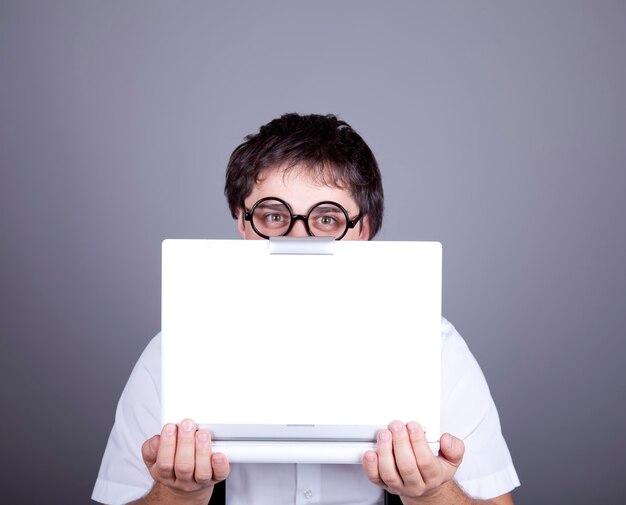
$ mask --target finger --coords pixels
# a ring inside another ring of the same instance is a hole
[[[196,442],[195,455],[195,468],[194,477],[196,482],[200,484],[209,484],[213,478],[213,473],[211,461],[211,440],[209,432],[205,430],[197,430],[195,437]]]
[[[425,484],[417,464],[411,441],[409,437],[408,426],[407,429],[401,421],[395,421],[390,424],[390,430],[392,434],[393,449],[396,467],[404,485],[413,487],[417,486],[421,487]]]
[[[170,480],[174,479],[174,459],[176,448],[176,426],[170,423],[165,425],[162,430],[160,438],[160,442],[158,450],[156,462],[153,468],[153,476],[157,481]]]
[[[378,459],[376,451],[367,451],[363,457],[363,465],[364,471],[368,479],[373,483],[379,486],[385,486],[379,474],[378,467]]]
[[[460,439],[450,434],[446,433],[440,438],[440,456],[445,459],[447,463],[455,469],[461,464],[464,454],[464,442]]]
[[[227,458],[224,454],[220,453],[216,453],[212,455],[211,461],[213,472],[213,481],[218,482],[225,480],[228,476],[230,469],[229,462]]]
[[[191,419],[186,419],[178,426],[178,437],[175,458],[175,463],[174,472],[177,480],[188,481],[193,480],[195,465],[195,439],[196,425]]]
[[[429,445],[423,429],[418,423],[410,422],[407,426],[414,456],[422,478],[426,485],[431,485],[441,479],[440,466],[439,461],[432,451]]]
[[[391,489],[400,489],[402,486],[402,481],[396,467],[393,453],[392,436],[391,431],[384,429],[379,431],[377,438],[378,470],[381,479],[385,486]]]
[[[155,435],[149,439],[144,442],[141,450],[144,463],[149,469],[156,463],[158,451],[160,443],[159,441],[160,437],[159,435]]]

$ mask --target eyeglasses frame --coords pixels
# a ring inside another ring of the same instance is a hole
[[[266,201],[275,200],[286,206],[290,214],[290,223],[286,231],[280,235],[275,236],[285,236],[289,234],[297,220],[303,221],[306,231],[309,236],[315,236],[311,231],[308,224],[308,220],[313,210],[317,207],[324,204],[331,204],[337,206],[342,212],[346,219],[346,227],[343,233],[334,240],[341,240],[347,233],[349,229],[353,229],[363,216],[361,212],[354,219],[350,219],[348,212],[343,206],[336,202],[332,201],[322,201],[315,204],[308,210],[306,215],[300,214],[294,214],[290,205],[285,201],[280,198],[269,196],[260,199],[253,205],[249,212],[246,211],[245,204],[242,205],[244,221],[249,221],[256,234],[265,239],[269,239],[270,237],[260,232],[253,223],[252,216],[257,206]]]

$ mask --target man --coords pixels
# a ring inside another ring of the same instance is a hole
[[[462,338],[446,320],[442,321],[441,427],[442,431],[440,455],[434,457],[419,425],[413,420],[394,421],[377,435],[377,450],[365,453],[362,465],[271,465],[243,464],[230,466],[224,454],[212,453],[209,431],[197,429],[192,419],[160,427],[160,335],[153,339],[140,358],[121,397],[93,496],[94,500],[114,505],[136,499],[136,503],[201,504],[216,503],[215,486],[225,480],[228,505],[308,503],[333,504],[382,504],[385,492],[399,497],[404,505],[462,503],[513,504],[510,492],[519,482],[500,430],[499,419],[484,377]],[[245,239],[263,239],[279,235],[330,235],[341,240],[370,240],[381,228],[383,212],[383,191],[380,173],[374,156],[363,140],[349,125],[333,116],[287,114],[268,123],[233,151],[228,165],[225,193],[240,235]],[[220,387],[228,378],[214,377],[215,387]]]

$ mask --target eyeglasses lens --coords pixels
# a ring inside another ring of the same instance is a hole
[[[291,220],[291,213],[288,207],[282,202],[278,200],[273,200],[269,199],[259,203],[254,209],[252,216],[252,224],[258,231],[267,236],[280,236],[287,232],[289,228]]]
[[[347,225],[347,217],[342,209],[336,205],[329,203],[322,203],[312,209],[309,215],[308,222],[311,233],[316,236],[330,236],[337,238],[345,232]]]

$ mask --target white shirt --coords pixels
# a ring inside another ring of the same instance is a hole
[[[455,480],[471,497],[483,499],[493,498],[508,492],[520,484],[501,431],[498,414],[481,370],[462,337],[450,323],[442,319],[441,431],[451,433],[465,442],[465,453],[463,461],[456,473]],[[115,419],[92,495],[93,500],[111,505],[123,504],[141,497],[151,489],[153,481],[142,460],[141,447],[144,441],[160,432],[161,339],[158,333],[147,346],[134,368],[118,404]],[[231,464],[231,471],[226,483],[227,505],[302,505],[306,504],[339,505],[370,505],[383,503],[382,490],[368,481],[360,465],[262,464]]]

